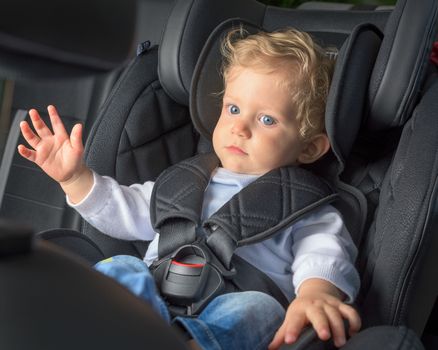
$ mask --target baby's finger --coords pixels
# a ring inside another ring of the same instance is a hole
[[[269,350],[275,350],[279,348],[284,342],[284,338],[285,330],[284,323],[278,330],[275,335],[268,347]]]
[[[47,108],[52,126],[54,134],[55,134],[64,138],[67,138],[68,136],[67,132],[63,123],[56,109],[53,105],[49,105]]]
[[[348,320],[349,324],[349,335],[351,336],[358,332],[360,330],[361,326],[361,321],[360,317],[358,313],[352,306],[346,304],[342,304],[338,307],[343,317]]]
[[[39,137],[43,138],[48,136],[52,136],[52,134],[50,130],[45,123],[41,118],[39,114],[35,109],[32,109],[28,111],[31,118],[32,123]]]
[[[295,315],[288,320],[290,321],[286,323],[285,326],[284,342],[288,344],[295,342],[298,338],[303,329],[307,326],[309,321],[307,319],[303,313],[303,315],[299,314]]]
[[[18,147],[18,151],[20,155],[29,160],[33,162],[35,162],[36,156],[36,152],[33,150],[28,149],[28,148],[23,145],[20,144]]]
[[[22,121],[21,123],[20,121],[20,129],[24,138],[26,141],[34,150],[40,141],[40,138],[33,132],[29,125],[26,121]]]
[[[82,125],[80,124],[76,124],[73,128],[71,132],[70,138],[70,142],[73,148],[81,152],[83,151],[82,134]]]
[[[318,307],[319,308],[314,308],[308,312],[308,317],[313,327],[317,333],[319,338],[322,340],[327,340],[329,339],[331,335],[330,331],[330,327],[328,319],[323,309]]]
[[[345,328],[342,316],[338,309],[330,305],[325,305],[324,309],[329,321],[332,336],[336,347],[340,347],[344,345],[346,341]]]

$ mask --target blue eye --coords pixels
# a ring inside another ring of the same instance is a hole
[[[272,117],[268,115],[263,115],[258,119],[265,125],[270,126],[276,124],[276,120]]]
[[[238,106],[234,105],[230,105],[229,107],[228,105],[228,110],[230,114],[239,114],[240,112],[240,110]]]

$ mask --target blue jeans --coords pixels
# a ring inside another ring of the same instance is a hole
[[[150,303],[154,310],[169,322],[176,322],[184,327],[202,349],[227,350],[266,349],[283,320],[285,312],[282,306],[272,297],[266,294],[254,291],[230,293],[219,296],[212,300],[197,318],[177,317],[171,320],[165,303],[159,295],[153,278],[146,264],[140,259],[130,256],[116,256],[100,262],[94,266],[97,270],[115,279],[136,295]]]

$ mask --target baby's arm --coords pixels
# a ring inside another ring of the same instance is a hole
[[[274,338],[271,349],[277,349],[283,342],[291,343],[296,340],[304,327],[311,324],[321,339],[326,340],[332,336],[337,346],[345,342],[345,333],[343,323],[343,319],[349,320],[350,326],[349,333],[353,333],[360,328],[360,318],[356,311],[343,300],[349,303],[353,301],[360,285],[359,276],[354,266],[354,261],[357,255],[357,250],[345,226],[339,213],[329,205],[324,207],[299,221],[294,227],[292,253],[294,258],[292,266],[293,278],[293,283],[296,289],[296,298],[288,308],[284,322]]]
[[[350,336],[357,332],[361,326],[361,320],[356,310],[351,306],[346,304],[342,301],[345,297],[343,293],[331,283],[322,279],[313,278],[305,281],[300,286],[297,297],[292,301],[286,313],[285,319],[275,336],[268,349],[277,349],[284,343],[289,344],[295,342],[304,327],[311,324],[321,340],[327,340],[331,337],[333,337],[335,345],[339,347],[345,344],[346,339],[343,318],[349,321],[349,332]]]
[[[31,149],[23,145],[18,145],[18,152],[25,158],[37,164],[43,171],[60,184],[62,188],[72,203],[78,203],[88,194],[93,185],[93,176],[91,171],[84,163],[82,158],[84,150],[82,140],[82,128],[81,124],[76,124],[73,128],[69,136],[54,106],[48,106],[48,111],[53,131],[49,129],[35,109],[30,109],[29,114],[36,133],[34,133],[26,121],[21,122],[20,126],[23,136],[31,147]]]

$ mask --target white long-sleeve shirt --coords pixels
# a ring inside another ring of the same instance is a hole
[[[252,264],[265,273],[276,283],[290,301],[302,283],[309,278],[320,278],[332,283],[347,295],[347,302],[352,302],[357,294],[360,283],[358,274],[354,266],[357,250],[348,232],[338,211],[330,205],[325,205],[308,214],[292,225],[266,240],[255,244],[236,248],[235,253]],[[150,200],[154,182],[148,182],[126,186],[120,185],[112,178],[94,174],[94,184],[88,195],[79,203],[73,204],[67,199],[68,204],[76,209],[85,220],[102,232],[112,237],[127,240],[146,240],[151,241],[144,259],[149,266],[158,256],[158,243],[159,235],[152,228],[150,218]],[[203,221],[215,212],[235,194],[255,180],[259,176],[234,173],[223,168],[218,168],[213,173],[204,195],[202,217]]]

